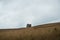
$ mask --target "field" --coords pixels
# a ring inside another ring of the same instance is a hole
[[[60,22],[58,23],[53,23],[41,25],[33,26],[35,27],[25,28],[13,29],[0,29],[0,40],[60,40]]]

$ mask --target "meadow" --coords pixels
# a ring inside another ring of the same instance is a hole
[[[38,25],[33,27],[25,28],[12,29],[0,29],[0,40],[60,40],[60,23],[49,23],[51,24]]]

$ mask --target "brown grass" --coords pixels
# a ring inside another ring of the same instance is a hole
[[[0,32],[0,40],[60,40],[60,23],[54,23],[50,24],[40,25],[29,28],[16,29],[1,29]]]

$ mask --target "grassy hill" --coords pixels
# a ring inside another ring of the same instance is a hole
[[[0,40],[60,40],[60,22],[58,23],[53,23],[41,25],[33,26],[35,27],[25,28],[13,29],[0,29]]]

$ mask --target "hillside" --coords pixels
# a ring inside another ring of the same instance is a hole
[[[35,27],[25,28],[13,29],[0,29],[0,40],[60,40],[60,22],[58,23],[53,23],[41,25],[33,26]]]

